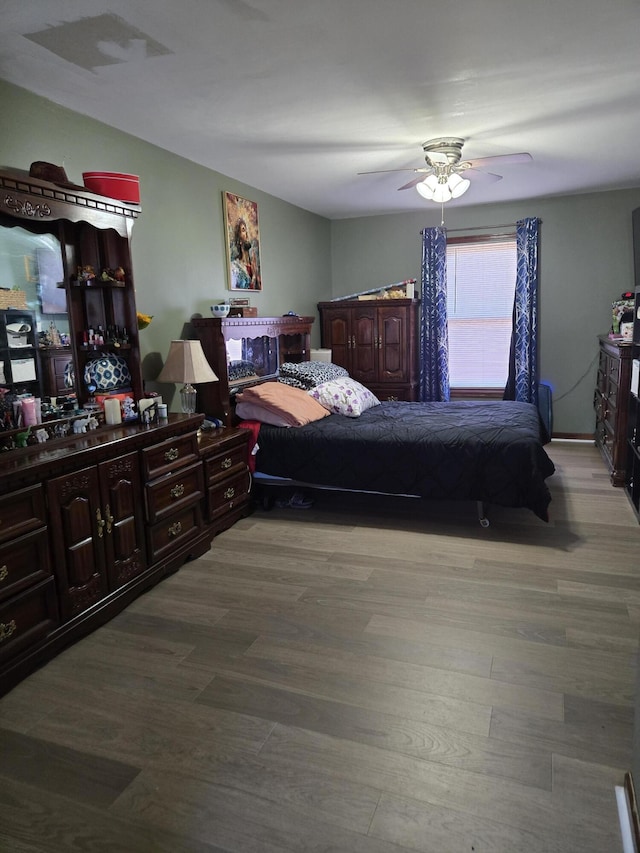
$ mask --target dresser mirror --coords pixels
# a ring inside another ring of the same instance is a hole
[[[140,362],[136,305],[130,250],[131,231],[140,207],[94,194],[82,187],[56,184],[33,177],[23,171],[0,167],[0,356],[2,371],[0,386],[12,393],[59,400],[75,393],[74,409],[81,410],[97,398],[97,393],[124,390],[136,401],[144,396]],[[23,371],[21,353],[15,349],[13,333],[25,331],[24,353],[29,373]],[[4,426],[5,434],[20,425]]]

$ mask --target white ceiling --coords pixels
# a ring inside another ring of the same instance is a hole
[[[431,205],[414,190],[396,191],[411,178],[411,172],[359,175],[362,171],[424,167],[423,142],[435,136],[464,137],[464,159],[529,151],[532,163],[500,167],[503,180],[492,184],[475,179],[466,195],[450,204],[462,206],[544,196],[640,186],[640,0],[448,0],[440,3],[415,0],[54,0],[2,0],[0,22],[0,77],[10,82],[308,210],[332,218],[420,210]],[[127,172],[126,162],[100,166]],[[71,181],[81,177],[65,163]]]

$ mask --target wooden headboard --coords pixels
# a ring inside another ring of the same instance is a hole
[[[224,318],[193,318],[191,322],[209,363],[220,381],[198,386],[197,411],[220,420],[227,426],[231,426],[233,419],[233,398],[236,392],[247,385],[272,380],[277,374],[277,368],[284,362],[301,362],[310,360],[310,336],[314,318],[287,315],[280,317]],[[230,341],[241,342],[240,346],[245,351],[247,342],[255,342],[259,339],[265,339],[265,345],[275,358],[270,361],[271,366],[275,365],[275,371],[263,373],[247,381],[230,381],[228,371]]]

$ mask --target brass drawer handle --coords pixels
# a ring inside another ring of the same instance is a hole
[[[179,456],[179,450],[176,448],[172,448],[165,452],[164,457],[167,462],[175,461]]]
[[[232,464],[232,458],[228,457],[221,461],[221,468],[224,470],[228,469]]]
[[[8,624],[0,623],[0,643],[10,638],[17,630],[17,626],[15,620],[11,620]]]
[[[182,531],[182,526],[181,522],[177,522],[170,526],[168,530],[169,536],[174,537],[178,536]]]
[[[235,489],[234,487],[230,487],[224,491],[224,498],[228,500],[233,498],[235,494]]]
[[[101,510],[98,508],[96,511],[96,516],[98,531],[98,537],[103,539],[103,529],[106,523],[102,518]]]
[[[184,495],[185,491],[185,486],[182,484],[176,484],[170,491],[170,495],[172,499],[176,499]]]
[[[9,572],[7,564],[0,566],[0,581],[4,581],[8,576]]]
[[[106,506],[106,530],[109,535],[112,531],[112,526],[115,519],[111,513],[109,503]]]

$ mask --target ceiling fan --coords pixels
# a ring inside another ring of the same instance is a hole
[[[397,189],[404,190],[414,187],[425,198],[441,203],[460,196],[470,187],[470,181],[467,175],[479,178],[485,181],[495,182],[502,179],[501,175],[485,170],[495,166],[525,163],[532,160],[531,154],[525,152],[466,160],[462,160],[462,149],[464,139],[456,137],[442,137],[426,141],[422,146],[425,154],[426,168],[380,170],[372,172],[363,172],[358,174],[375,174],[385,172],[410,171],[419,175]]]

